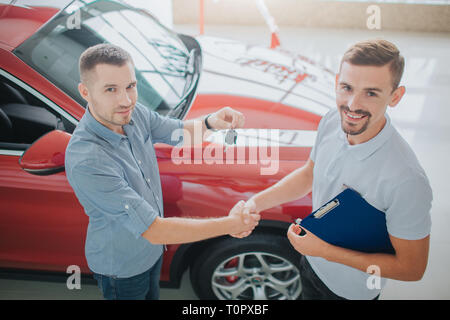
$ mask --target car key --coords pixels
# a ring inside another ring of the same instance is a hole
[[[236,144],[237,138],[237,132],[232,128],[228,130],[225,136],[225,152],[227,152],[228,145],[229,146],[235,144]]]

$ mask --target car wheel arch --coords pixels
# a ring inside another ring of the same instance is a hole
[[[202,254],[207,248],[221,241],[225,240],[228,236],[219,237],[181,245],[180,246],[175,253],[172,260],[170,270],[170,278],[169,282],[165,284],[166,287],[179,288],[181,285],[182,276],[187,269],[192,267],[193,263],[195,263],[195,258]],[[279,236],[286,236],[287,230],[290,224],[288,222],[275,220],[263,220],[263,218],[253,232],[253,234],[259,234]]]

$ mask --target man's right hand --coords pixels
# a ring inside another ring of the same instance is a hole
[[[238,238],[242,238],[248,236],[254,229],[257,225],[260,219],[260,215],[255,212],[253,213],[249,209],[245,202],[241,200],[231,209],[229,213],[229,217],[233,218],[235,222],[233,229],[229,234],[234,237]]]

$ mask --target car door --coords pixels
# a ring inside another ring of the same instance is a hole
[[[47,92],[45,96],[18,78],[0,68],[0,126],[4,130],[0,130],[0,267],[5,268],[65,271],[69,265],[78,265],[82,270],[87,270],[84,254],[84,241],[88,219],[67,181],[65,171],[41,176],[23,170],[19,163],[20,158],[31,144],[50,131],[57,129],[71,133],[78,122],[61,108],[46,97],[52,94]]]

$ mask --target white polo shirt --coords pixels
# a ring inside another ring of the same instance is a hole
[[[422,239],[430,233],[431,225],[430,213],[432,198],[432,191],[426,175],[411,148],[392,125],[389,117],[386,113],[386,124],[379,134],[367,142],[356,145],[350,145],[341,127],[341,120],[338,110],[334,109],[328,112],[322,119],[319,125],[315,146],[311,152],[310,158],[314,163],[314,175],[312,193],[314,211],[340,193],[345,185],[354,189],[369,203],[386,214],[387,229],[390,234],[398,238],[410,240]],[[308,261],[320,279],[337,295],[349,299],[373,299],[378,295],[386,283],[386,279],[382,278],[380,289],[371,289],[367,284],[370,274],[358,270],[344,265],[328,261],[320,257],[313,257],[307,256]]]

